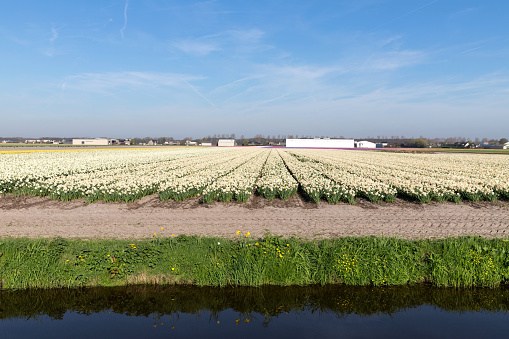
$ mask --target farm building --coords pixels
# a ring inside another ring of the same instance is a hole
[[[130,145],[131,141],[131,139],[111,139],[111,145]]]
[[[376,148],[377,146],[377,144],[372,142],[366,141],[358,141],[356,142],[355,143],[355,147],[358,148]]]
[[[286,147],[293,147],[314,148],[354,148],[354,139],[324,139],[316,138],[314,139],[286,139]]]
[[[212,146],[212,142],[208,141],[203,141],[201,144],[201,146],[205,146],[210,147]]]
[[[111,145],[111,140],[103,138],[97,138],[95,139],[73,139],[72,142],[73,145]]]
[[[235,146],[235,140],[233,139],[219,139],[218,142],[218,146],[221,147],[230,147]]]
[[[506,143],[502,145],[496,145],[484,143],[482,143],[478,146],[485,148],[486,149],[509,149],[509,142]]]

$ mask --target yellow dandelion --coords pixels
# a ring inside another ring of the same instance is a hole
[[[241,231],[237,230],[236,233],[238,235],[240,235]]]

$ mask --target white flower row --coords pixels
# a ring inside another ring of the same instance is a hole
[[[269,154],[266,150],[261,150],[255,153],[256,155],[241,165],[236,168],[230,173],[220,178],[207,187],[204,191],[202,200],[205,202],[209,202],[214,199],[217,199],[221,201],[229,201],[234,198],[240,202],[246,202],[252,194],[255,184],[266,161]]]
[[[299,150],[294,153],[331,166],[341,173],[346,172],[377,182],[383,183],[397,190],[398,193],[426,203],[432,200],[443,201],[448,200],[459,201],[463,198],[474,200],[493,200],[500,196],[508,197],[509,187],[507,174],[508,157],[498,155],[462,154],[408,154],[377,152],[325,150],[318,152],[312,152],[308,150]],[[360,180],[356,187],[362,187]]]
[[[317,203],[318,203],[323,196],[331,203],[336,203],[341,200],[345,201],[354,202],[356,192],[351,189],[346,189],[337,183],[323,175],[320,171],[313,168],[306,162],[301,161],[294,156],[285,151],[280,153],[286,165],[298,182],[302,189],[309,198]]]
[[[289,172],[285,165],[280,155],[282,151],[278,149],[271,150],[266,162],[262,169],[261,176],[257,184],[258,193],[268,199],[271,200],[278,196],[282,199],[285,200],[294,195],[298,189],[298,183]]]
[[[372,179],[359,173],[351,172],[347,171],[340,163],[332,161],[327,158],[319,155],[322,153],[314,154],[304,152],[294,151],[293,153],[308,160],[307,164],[338,184],[346,190],[349,191],[355,192],[355,195],[363,196],[374,202],[382,200],[390,201],[394,201],[397,193],[396,189],[392,187],[387,183]]]

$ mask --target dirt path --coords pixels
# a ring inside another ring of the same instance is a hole
[[[254,196],[245,204],[216,202],[210,205],[201,205],[197,199],[190,199],[183,202],[168,201],[162,202],[155,196],[150,196],[131,204],[97,202],[90,205],[81,200],[66,202],[53,201],[47,198],[8,196],[0,199],[0,237],[37,237],[124,238],[151,238],[155,231],[159,237],[179,234],[233,237],[236,231],[249,232],[255,237],[262,236],[267,232],[277,235],[311,238],[323,238],[347,236],[382,235],[411,239],[422,238],[441,238],[450,236],[475,235],[491,238],[509,237],[509,202],[485,203],[463,203],[459,205],[451,203],[426,205],[399,200],[392,204],[384,203],[376,204],[361,200],[354,206],[345,204],[335,205],[310,203],[297,196],[285,202],[278,200],[270,202],[260,197]]]

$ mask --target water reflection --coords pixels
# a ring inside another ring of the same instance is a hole
[[[82,325],[82,337],[97,336],[96,332],[89,332],[93,328],[104,328],[104,334],[115,327],[116,338],[123,331],[126,336],[134,336],[139,326],[170,331],[188,328],[181,335],[192,335],[212,326],[217,329],[202,334],[209,336],[222,336],[240,332],[234,328],[251,328],[245,335],[254,336],[253,328],[268,329],[302,337],[305,331],[330,337],[341,328],[343,332],[357,328],[351,335],[356,336],[367,331],[366,324],[373,330],[393,336],[399,332],[401,336],[413,334],[420,325],[423,331],[430,331],[430,326],[441,334],[486,335],[486,326],[491,326],[491,331],[508,331],[509,289],[440,289],[427,286],[373,288],[336,286],[237,288],[213,288],[182,286],[161,287],[153,286],[132,286],[130,287],[45,290],[11,291],[0,291],[0,324],[12,337],[30,335],[28,323],[37,331],[37,324],[42,324],[46,330],[56,326],[60,334],[65,333],[64,327],[74,331]],[[442,320],[444,326],[461,326],[464,332],[448,332],[438,325]],[[484,329],[476,334],[475,329],[464,325],[480,324],[485,321]],[[83,327],[84,322],[95,325]]]

